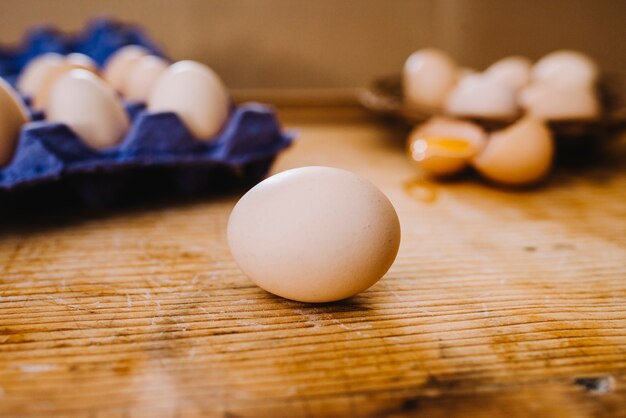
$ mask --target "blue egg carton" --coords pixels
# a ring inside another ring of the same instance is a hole
[[[131,121],[131,126],[125,137],[115,148],[103,151],[90,148],[67,125],[44,121],[42,113],[31,110],[33,120],[23,127],[14,155],[10,163],[0,169],[0,198],[21,189],[37,186],[37,190],[72,182],[71,178],[80,178],[79,193],[90,203],[102,201],[98,194],[108,194],[105,200],[112,200],[111,191],[119,188],[110,186],[114,183],[120,185],[141,177],[141,171],[158,169],[161,175],[165,172],[179,190],[197,191],[206,183],[206,177],[224,171],[232,173],[239,179],[238,184],[253,183],[264,177],[278,153],[290,145],[294,137],[293,132],[283,132],[272,108],[263,104],[249,103],[231,107],[230,115],[223,129],[213,138],[199,140],[193,137],[177,115],[169,112],[153,113],[146,110],[143,104],[126,102],[126,109]],[[137,28],[108,20],[99,20],[88,26],[83,33],[70,37],[51,29],[39,29],[31,32],[22,46],[11,50],[0,50],[0,75],[13,83],[24,65],[34,56],[47,52],[69,53],[80,52],[90,56],[100,65],[116,50],[128,44],[142,45],[157,55],[164,56],[159,48]],[[148,182],[151,176],[144,176]]]

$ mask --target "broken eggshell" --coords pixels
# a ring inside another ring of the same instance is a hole
[[[543,121],[530,116],[526,116],[503,130],[497,131],[491,134],[485,147],[472,161],[473,165],[479,173],[488,179],[500,184],[517,186],[535,183],[544,178],[551,168],[554,152],[554,143],[552,134]]]
[[[484,147],[487,135],[481,127],[473,123],[445,117],[433,117],[427,122],[415,128],[409,136],[407,144],[407,152],[411,160],[422,170],[427,174],[433,176],[447,176],[455,174],[463,170],[467,165],[470,159]]]

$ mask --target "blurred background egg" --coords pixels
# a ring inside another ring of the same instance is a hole
[[[12,159],[22,126],[29,120],[29,114],[20,96],[4,79],[0,78],[0,167],[5,165]]]
[[[551,168],[554,151],[554,143],[551,132],[543,122],[533,117],[525,117],[504,129],[490,134],[486,147],[472,162],[479,173],[488,179],[500,184],[517,186],[535,183],[544,178]]]
[[[17,81],[17,89],[24,95],[31,98],[36,92],[40,90],[47,78],[49,73],[54,69],[63,66],[65,59],[63,55],[55,53],[45,53],[30,60],[21,73]]]
[[[66,57],[57,65],[51,66],[46,73],[37,89],[32,96],[32,105],[35,109],[42,110],[46,110],[47,104],[51,90],[59,78],[64,74],[75,69],[82,69],[94,73],[97,71],[97,65],[88,57],[82,54],[71,54]]]
[[[431,48],[427,48],[415,52],[409,56],[405,63],[403,71],[403,87],[405,100],[409,105],[439,108],[443,106],[446,96],[457,80],[457,66],[453,59],[443,51]]]
[[[119,49],[108,58],[104,64],[102,73],[104,80],[110,84],[116,91],[120,92],[124,89],[125,80],[132,65],[143,56],[149,55],[149,51],[145,48],[137,45],[128,45]]]
[[[523,90],[519,96],[519,102],[523,109],[529,114],[542,119],[553,120],[582,119],[589,119],[598,117],[600,112],[600,103],[594,88],[587,84],[556,84],[544,81],[532,84]]]
[[[511,86],[504,82],[490,78],[482,74],[467,75],[450,93],[447,99],[445,109],[449,114],[457,116],[468,116],[498,118],[507,118],[514,117],[518,111],[515,94]]]
[[[145,55],[133,61],[124,80],[121,92],[128,101],[143,102],[147,101],[150,94],[159,77],[167,70],[169,63],[165,59],[151,55]]]
[[[549,81],[553,83],[566,84],[589,84],[595,82],[599,74],[597,63],[587,55],[577,51],[565,50],[559,50],[546,55],[535,64],[532,70],[532,76],[535,81]]]
[[[65,58],[65,62],[71,65],[75,68],[81,68],[89,70],[95,73],[98,71],[98,65],[93,59],[86,55],[81,53],[69,53]]]
[[[124,136],[129,126],[129,119],[114,90],[96,75],[84,69],[75,69],[62,74],[51,90],[46,111],[47,120],[66,124],[89,146],[96,149],[105,149],[116,145]]]
[[[148,110],[155,112],[175,112],[195,138],[202,140],[210,139],[222,129],[228,117],[230,101],[226,88],[217,74],[206,65],[192,61],[180,61],[170,66],[158,80],[152,91],[148,103]]]
[[[497,61],[490,66],[485,71],[485,75],[493,79],[506,83],[516,91],[527,85],[530,79],[530,75],[532,66],[532,62],[527,58],[519,56],[510,56]]]

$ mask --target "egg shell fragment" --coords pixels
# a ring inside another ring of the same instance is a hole
[[[367,289],[379,280],[394,262],[400,243],[400,225],[395,209],[383,193],[368,181],[348,171],[329,167],[304,167],[285,171],[275,175],[258,184],[242,197],[233,209],[228,224],[227,233],[230,249],[238,265],[251,280],[267,291],[289,299],[305,302],[329,302],[347,298]]]
[[[49,121],[65,123],[90,147],[100,150],[115,146],[123,138],[129,127],[130,122],[126,112],[113,89],[93,73],[83,69],[76,69],[62,75],[52,88],[47,107],[46,117]]]
[[[551,168],[554,152],[554,142],[550,131],[543,121],[527,116],[502,130],[491,133],[485,148],[473,161],[474,166],[480,174],[497,183],[516,186],[531,184],[539,181],[545,177]]]

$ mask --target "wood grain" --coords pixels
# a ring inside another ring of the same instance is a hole
[[[500,190],[472,178],[437,185],[428,190],[434,199],[424,199],[404,186],[417,176],[403,156],[403,131],[368,119],[355,109],[308,110],[288,109],[281,113],[287,126],[299,129],[300,141],[279,160],[274,170],[313,164],[345,167],[369,178],[387,194],[399,212],[404,234],[398,259],[385,278],[369,290],[349,300],[333,304],[309,305],[276,298],[251,284],[236,267],[225,243],[225,224],[238,195],[95,214],[90,213],[40,220],[3,222],[0,243],[0,417],[129,417],[262,416],[317,417],[328,416],[529,417],[623,417],[626,406],[626,151],[623,140],[596,164],[560,170],[541,188],[524,191]]]

